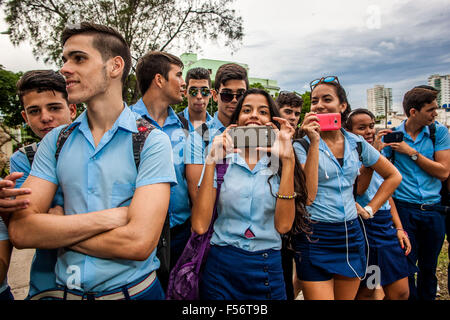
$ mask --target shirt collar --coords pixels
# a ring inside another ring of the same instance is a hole
[[[156,126],[160,127],[158,123],[151,117],[145,104],[144,103],[142,98],[132,107],[135,112],[151,120],[152,123],[158,125]],[[183,127],[183,125],[181,121],[174,111],[171,106],[168,106],[168,116],[164,122],[164,126],[173,124],[177,124],[179,127]]]
[[[137,132],[136,117],[132,110],[127,106],[126,102],[123,102],[124,108],[112,126],[111,130],[115,130],[117,128],[121,128],[128,131],[133,132]],[[87,110],[84,110],[73,122],[69,127],[70,128],[77,125],[80,125],[80,128],[89,129]]]

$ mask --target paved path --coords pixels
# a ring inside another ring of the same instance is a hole
[[[14,248],[11,259],[10,266],[7,277],[8,277],[8,282],[11,288],[13,294],[16,300],[22,300],[26,297],[28,292],[29,276],[31,262],[34,255],[35,249],[27,249],[19,250]]]

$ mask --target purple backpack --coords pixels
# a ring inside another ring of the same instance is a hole
[[[166,297],[166,300],[199,300],[199,286],[202,269],[206,261],[207,255],[210,248],[210,242],[213,232],[213,226],[217,216],[217,206],[221,185],[223,182],[223,178],[227,170],[228,164],[216,164],[217,182],[217,194],[210,225],[207,232],[201,236],[193,231],[181,255],[176,264],[170,273]]]

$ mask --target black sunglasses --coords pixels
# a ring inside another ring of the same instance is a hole
[[[326,76],[328,77],[324,77],[317,79],[316,79],[310,82],[310,86],[311,92],[318,84],[323,83],[333,83],[340,84],[337,76]]]
[[[220,97],[223,102],[227,103],[232,101],[234,97],[238,100],[242,97],[245,92],[246,91],[238,91],[237,93],[227,92],[221,92],[219,93]]]
[[[210,95],[211,94],[211,90],[207,87],[200,87],[202,88],[194,87],[190,87],[188,90],[189,95],[193,96],[191,97],[196,97],[198,94],[199,91],[203,97],[206,97]]]

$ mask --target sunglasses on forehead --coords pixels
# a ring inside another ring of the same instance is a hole
[[[211,94],[211,90],[207,87],[200,87],[202,88],[194,87],[190,87],[188,90],[189,95],[193,96],[191,97],[195,97],[198,95],[199,91],[203,97],[206,97],[210,95]]]
[[[234,97],[238,100],[242,97],[245,92],[246,91],[239,91],[235,93],[234,93],[226,91],[219,93],[220,97],[223,102],[227,103],[232,101]]]
[[[280,96],[286,94],[293,94],[298,97],[301,98],[302,98],[302,96],[296,92],[294,91],[289,91],[283,90],[281,91],[280,91],[278,96]]]
[[[337,76],[326,76],[328,77],[324,77],[317,79],[316,79],[310,82],[310,85],[311,91],[318,85],[322,83],[333,83],[340,84]]]

